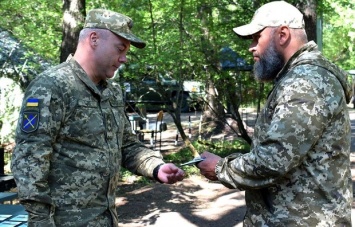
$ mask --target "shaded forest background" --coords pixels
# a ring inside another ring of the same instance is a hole
[[[244,66],[254,64],[248,51],[249,41],[240,39],[233,33],[232,28],[249,22],[256,9],[268,1],[254,0],[180,0],[176,1],[166,0],[128,0],[124,1],[90,0],[65,0],[61,1],[23,0],[1,0],[0,5],[0,13],[2,17],[0,24],[0,119],[2,123],[0,137],[1,144],[12,142],[23,91],[31,80],[46,68],[64,61],[69,53],[74,53],[79,31],[83,24],[86,12],[93,8],[105,8],[128,15],[134,20],[133,32],[147,42],[147,46],[144,50],[132,48],[128,56],[129,61],[117,74],[115,80],[120,83],[125,80],[137,79],[147,72],[148,66],[154,69],[153,74],[167,74],[182,83],[186,80],[197,80],[204,83],[206,93],[204,109],[204,120],[211,122],[211,127],[218,132],[225,129],[226,114],[230,114],[237,121],[241,135],[248,139],[242,123],[239,111],[241,107],[252,106],[259,110],[272,84],[261,84],[254,80],[251,71],[245,70]],[[355,37],[355,1],[309,0],[300,1],[288,1],[300,9],[305,16],[308,38],[318,43],[325,56],[346,70],[355,69],[354,45]],[[167,108],[178,128],[180,118],[178,105]],[[223,55],[222,50],[228,48],[233,51],[233,56]],[[230,62],[226,65],[221,64],[225,60]],[[182,138],[186,138],[182,130]]]

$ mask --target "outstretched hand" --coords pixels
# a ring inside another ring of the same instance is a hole
[[[160,168],[157,176],[158,178],[162,183],[173,184],[179,181],[183,180],[183,179],[185,175],[184,171],[177,167],[173,164],[172,163],[169,163],[162,165]]]

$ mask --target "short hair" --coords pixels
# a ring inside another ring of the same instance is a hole
[[[85,28],[81,30],[79,36],[79,42],[82,41],[89,36],[92,32],[96,32],[99,36],[99,37],[103,39],[107,39],[109,36],[111,32],[109,30],[105,29],[89,28]]]
[[[306,29],[300,28],[293,29],[295,28],[289,28],[291,32],[291,33],[295,39],[299,40],[302,43],[306,43],[308,42],[308,38],[305,30]],[[273,36],[276,31],[276,29],[279,27],[270,27],[272,28],[271,33]]]
[[[303,43],[307,43],[308,41],[308,39],[305,29],[301,28],[303,29],[291,29],[294,35],[299,41]]]

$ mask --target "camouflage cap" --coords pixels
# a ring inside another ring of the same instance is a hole
[[[282,1],[275,1],[266,4],[260,7],[255,13],[250,23],[239,27],[234,28],[233,31],[243,38],[250,39],[252,35],[260,31],[266,27],[276,27],[284,25],[293,28],[304,28],[305,26],[302,13],[298,9],[292,5],[286,2]]]
[[[124,38],[130,41],[132,45],[138,48],[144,48],[146,45],[146,43],[131,32],[131,28],[133,27],[133,20],[130,18],[122,14],[108,10],[104,9],[93,9],[88,12],[85,21],[84,28],[96,28],[107,29],[119,36]]]

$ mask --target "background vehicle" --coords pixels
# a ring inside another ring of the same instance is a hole
[[[149,75],[145,75],[142,79],[138,81],[134,81],[124,82],[123,85],[125,88],[125,95],[126,103],[130,108],[134,109],[139,106],[144,106],[148,110],[153,110],[162,109],[166,108],[166,105],[172,104],[180,102],[180,108],[181,112],[188,112],[191,106],[196,104],[201,96],[204,92],[202,92],[202,83],[195,81],[185,81],[182,85],[172,78],[168,76],[159,75],[155,77]]]
[[[190,108],[198,109],[202,108],[203,105],[205,100],[205,94],[206,96],[205,90],[205,86],[202,82],[190,80],[188,81],[184,81],[183,84],[183,88],[185,93],[186,91],[189,95],[188,103]]]

